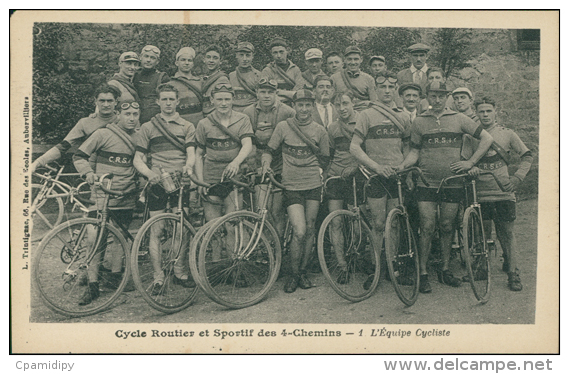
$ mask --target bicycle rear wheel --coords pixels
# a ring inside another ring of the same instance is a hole
[[[188,307],[194,299],[198,289],[191,277],[188,267],[188,255],[190,242],[195,234],[195,230],[185,219],[183,231],[180,222],[180,215],[171,213],[163,213],[150,218],[139,230],[133,243],[132,265],[133,279],[136,287],[150,306],[164,313],[175,313]],[[160,270],[159,275],[154,273],[153,258]],[[179,280],[184,275],[188,275],[188,281],[184,282]]]
[[[472,207],[468,207],[465,212],[463,220],[463,259],[465,262],[470,283],[475,296],[480,303],[485,304],[489,299],[489,295],[491,278],[490,265],[490,257],[484,234],[483,223],[478,211]]]
[[[199,249],[198,275],[205,293],[213,300],[220,304],[230,308],[243,308],[256,304],[266,297],[277,278],[281,262],[281,248],[277,232],[267,220],[263,222],[260,215],[252,212],[238,211],[229,214],[217,220],[207,232]]]
[[[101,223],[98,219],[86,218],[79,218],[62,223],[47,234],[40,244],[33,260],[33,278],[40,296],[49,308],[62,314],[73,317],[80,317],[94,314],[107,309],[119,297],[127,282],[130,271],[129,247],[121,232],[112,225],[107,224],[100,244],[91,260],[87,260],[94,249],[97,235],[101,234]],[[91,296],[91,302],[85,305],[80,305],[88,292]],[[113,259],[118,259],[120,271],[113,273],[112,268],[117,266]],[[67,261],[63,261],[62,251],[66,252]],[[91,269],[91,278],[88,273]]]
[[[418,297],[419,283],[419,260],[416,242],[408,220],[404,212],[399,208],[395,208],[390,211],[387,218],[385,232],[385,245],[388,269],[390,274],[391,281],[398,296],[405,305],[410,306],[414,304]]]
[[[56,193],[52,190],[49,194],[46,194],[48,186],[44,186],[41,184],[32,184],[32,204],[33,210],[31,213],[33,224],[32,241],[36,241],[41,240],[44,235],[50,230],[61,223],[64,212],[64,203],[60,197],[51,197]]]
[[[353,302],[358,302],[369,298],[376,289],[380,276],[380,249],[374,242],[370,229],[359,215],[347,210],[338,210],[329,214],[324,220],[321,226],[318,237],[318,256],[323,273],[333,289],[342,297]]]

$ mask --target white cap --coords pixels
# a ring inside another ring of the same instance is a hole
[[[191,47],[184,47],[180,49],[176,55],[176,62],[180,56],[185,54],[190,55],[192,59],[195,58],[196,52],[195,54],[195,50]]]

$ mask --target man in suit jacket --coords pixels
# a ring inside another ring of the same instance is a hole
[[[315,89],[314,90],[316,100],[314,106],[312,115],[313,121],[322,125],[326,128],[334,122],[338,120],[339,115],[335,107],[331,101],[335,91],[332,80],[329,76],[323,74],[315,77],[314,82]]]
[[[426,63],[428,53],[431,49],[428,45],[421,43],[411,45],[408,49],[412,65],[409,68],[402,70],[397,74],[399,84],[411,83],[415,83],[421,86],[423,92],[426,92],[426,88],[428,81],[427,76],[427,72],[429,68]]]

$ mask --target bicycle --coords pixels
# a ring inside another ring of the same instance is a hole
[[[415,172],[422,180],[425,185],[429,186],[424,177],[421,171],[418,167],[411,167],[396,173],[398,189],[398,205],[389,212],[387,217],[384,236],[386,256],[389,274],[396,293],[399,298],[405,305],[410,306],[414,304],[418,297],[420,273],[419,268],[419,257],[416,239],[410,224],[409,217],[404,201],[402,183],[403,176]]]
[[[149,305],[157,310],[168,314],[180,311],[188,307],[196,296],[198,289],[195,285],[191,288],[191,279],[185,284],[181,284],[174,272],[174,268],[186,266],[189,249],[189,245],[196,234],[196,230],[190,222],[190,215],[183,207],[185,184],[180,181],[177,175],[173,175],[171,180],[174,184],[174,189],[164,188],[168,194],[179,192],[176,212],[166,212],[155,215],[146,221],[138,231],[134,240],[131,261],[132,274],[135,286]],[[154,244],[155,251],[159,258],[160,268],[164,277],[162,284],[155,282],[154,268],[152,264],[151,243]]]
[[[72,186],[60,180],[60,178],[71,177],[79,177],[79,173],[63,173],[65,166],[53,167],[45,164],[46,172],[42,174],[37,172],[32,173],[35,180],[39,178],[38,183],[32,183],[32,203],[30,209],[35,234],[31,241],[40,241],[46,231],[51,230],[62,222],[65,210],[64,198],[70,201],[74,204],[72,211],[76,208],[86,213],[88,210],[84,204],[78,199],[72,199],[72,197],[77,195],[78,188]]]
[[[255,212],[243,210],[237,210],[210,222],[201,228],[197,236],[204,235],[200,244],[197,239],[192,246],[190,257],[190,266],[192,274],[205,293],[214,301],[226,307],[235,309],[247,307],[256,304],[265,298],[277,279],[281,263],[281,248],[278,234],[268,219],[267,203],[273,186],[284,188],[268,173],[269,181],[265,197]],[[235,186],[234,191],[239,187],[251,190],[251,186],[231,179]],[[194,180],[196,184],[209,188],[212,186],[200,181]]]
[[[353,302],[358,302],[369,298],[377,288],[380,276],[380,246],[375,242],[365,216],[358,204],[356,186],[356,177],[355,174],[352,178],[353,200],[354,204],[348,209],[337,210],[330,213],[324,220],[319,231],[317,245],[319,261],[324,275],[334,290],[342,297]],[[342,176],[335,176],[327,179],[324,186],[325,190],[331,180],[342,180]],[[371,278],[371,284],[367,284]]]
[[[108,208],[110,196],[124,197],[136,192],[115,191],[111,189],[113,173],[102,176],[97,184],[105,194],[102,207],[97,218],[77,218],[62,223],[54,228],[43,238],[33,259],[33,278],[42,300],[52,310],[71,317],[82,317],[98,313],[111,307],[126,286],[130,272],[130,252],[127,240],[134,240],[128,231]],[[86,305],[80,305],[86,287],[90,287],[88,272],[89,268],[95,268],[98,274],[99,289],[95,291],[99,296]],[[116,264],[116,256],[120,256],[121,272],[111,273],[111,265]],[[83,200],[83,204],[95,204],[91,201]],[[104,179],[109,179],[105,188]],[[118,280],[114,274],[120,274]],[[77,187],[82,187],[86,182]]]
[[[463,242],[462,251],[462,255],[467,271],[467,277],[476,298],[481,304],[487,303],[489,299],[491,281],[490,260],[490,250],[494,246],[486,241],[480,205],[477,200],[476,179],[466,173],[445,178],[440,183],[437,193],[451,180],[462,178],[470,178],[470,195],[468,183],[464,184],[466,207],[463,217],[462,230],[462,236]],[[505,191],[504,187],[501,183],[491,171],[481,171],[479,175],[491,174],[501,190]]]

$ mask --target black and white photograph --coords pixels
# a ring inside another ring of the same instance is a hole
[[[397,11],[220,11],[216,12],[88,11],[16,11],[11,18],[12,53],[10,94],[11,98],[11,303],[19,312],[13,316],[14,350],[31,353],[177,353],[182,352],[221,353],[556,353],[559,349],[559,13],[555,11],[449,11],[443,12]],[[91,338],[71,344],[60,338],[76,331],[88,331]]]

